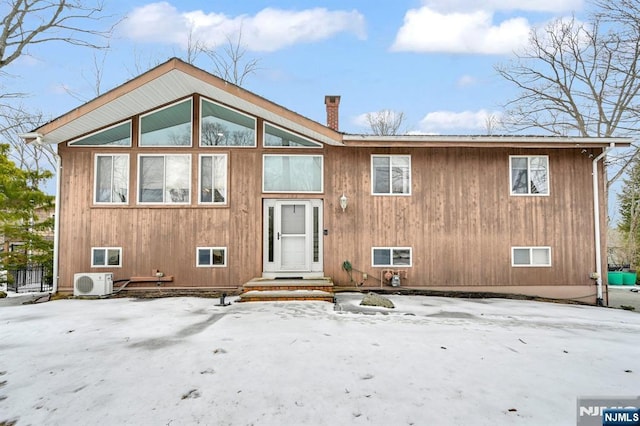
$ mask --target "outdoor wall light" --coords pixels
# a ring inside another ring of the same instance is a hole
[[[344,193],[343,193],[341,197],[339,198],[340,208],[341,206],[343,213],[346,209],[348,204],[348,199]]]

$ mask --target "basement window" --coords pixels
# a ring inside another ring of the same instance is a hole
[[[512,267],[551,267],[551,247],[512,247]]]
[[[198,247],[196,253],[196,267],[223,267],[227,266],[227,247]]]
[[[122,267],[122,247],[93,247],[92,250],[92,260],[91,267]]]
[[[412,267],[412,248],[408,247],[372,247],[372,267]]]

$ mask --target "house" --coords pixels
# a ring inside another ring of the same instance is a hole
[[[603,156],[609,148],[630,145],[630,139],[521,136],[352,135],[338,131],[340,96],[326,96],[327,125],[318,123],[174,58],[23,136],[26,141],[57,145],[60,165],[57,211],[57,290],[73,293],[75,273],[112,272],[114,279],[173,289],[239,289],[254,278],[330,278],[335,285],[374,288],[396,286],[429,290],[511,293],[596,302],[606,297],[606,240]]]

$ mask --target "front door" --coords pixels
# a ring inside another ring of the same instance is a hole
[[[322,200],[304,200],[292,199],[290,200],[264,200],[264,271],[263,276],[273,278],[299,276],[303,277],[322,276],[322,219]]]

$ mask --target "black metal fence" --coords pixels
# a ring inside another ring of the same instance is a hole
[[[44,265],[30,265],[26,267],[10,269],[7,270],[7,279],[8,277],[7,288],[9,291],[13,291],[17,293],[36,292],[41,292],[52,291],[53,287],[51,269]]]

